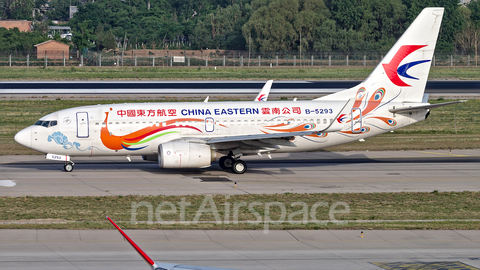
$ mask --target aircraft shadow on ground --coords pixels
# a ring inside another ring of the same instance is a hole
[[[449,163],[480,162],[480,157],[465,157],[451,156],[404,158],[406,157],[378,158],[370,158],[362,154],[357,154],[346,156],[340,153],[326,152],[326,158],[306,158],[298,159],[298,153],[271,159],[256,157],[245,159],[249,170],[243,175],[256,174],[294,174],[292,169],[318,167],[324,165],[332,166],[350,164],[367,164],[371,163],[384,164],[417,163]],[[86,162],[76,161],[75,168],[72,174],[75,173],[97,170],[123,171],[136,170],[159,175],[166,174],[183,174],[188,176],[217,174],[223,172],[228,175],[231,171],[221,169],[217,162],[212,162],[212,166],[207,168],[177,169],[169,169],[159,168],[158,163],[146,161],[121,162],[115,161],[116,162],[101,161],[95,163],[91,161]],[[23,173],[29,170],[48,171],[63,171],[63,163],[50,162],[28,163],[14,162],[0,165],[0,167],[23,168]],[[316,153],[317,156],[322,154]]]

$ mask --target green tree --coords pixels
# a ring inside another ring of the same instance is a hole
[[[31,51],[34,49],[34,45],[49,40],[46,34],[39,32],[20,32],[18,28],[10,29],[6,29],[0,26],[0,51]]]
[[[332,19],[336,21],[338,38],[346,38],[357,42],[355,46],[347,46],[351,49],[358,50],[386,50],[392,46],[401,35],[405,29],[406,15],[406,6],[399,0],[329,0],[327,3],[331,11]],[[347,37],[347,33],[353,37]]]
[[[245,46],[245,40],[241,32],[241,27],[246,21],[246,10],[241,8],[239,5],[235,4],[224,8],[219,7],[216,11],[208,14],[197,22],[196,26],[193,31],[191,38],[194,48],[216,48],[243,49]],[[248,10],[249,6],[246,7]]]
[[[258,0],[253,2],[252,3],[252,10],[255,10],[245,25],[243,26],[242,31],[246,40],[252,44],[253,49],[259,49],[262,51],[268,51],[289,50],[293,49],[297,36],[293,23],[295,16],[298,12],[299,6],[298,0]]]
[[[2,10],[2,15],[0,16],[4,19],[25,20],[32,20],[32,11],[35,6],[34,0],[0,0],[0,10]]]

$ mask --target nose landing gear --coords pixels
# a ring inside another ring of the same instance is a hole
[[[70,172],[73,171],[74,167],[74,163],[70,161],[71,162],[65,162],[64,169],[66,172]]]

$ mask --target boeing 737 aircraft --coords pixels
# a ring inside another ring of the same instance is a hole
[[[112,219],[107,216],[107,218],[112,224],[122,235],[138,253],[147,263],[151,266],[152,270],[233,270],[235,269],[219,268],[209,267],[190,265],[186,265],[166,263],[160,262],[162,263],[155,262],[125,233]]]
[[[147,160],[157,160],[161,168],[203,168],[219,157],[219,165],[236,173],[243,173],[248,169],[241,157],[247,155],[260,155],[273,153],[313,151],[374,136],[422,121],[429,115],[431,108],[453,103],[430,104],[424,91],[443,15],[444,8],[425,8],[365,81],[355,87],[310,101],[266,101],[273,81],[268,81],[255,100],[264,102],[207,102],[183,103],[135,103],[89,106],[66,109],[44,116],[33,125],[17,133],[15,139],[18,143],[46,154],[46,158],[65,162],[64,171],[73,171],[72,156],[142,156]]]

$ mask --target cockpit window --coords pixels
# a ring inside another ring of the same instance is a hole
[[[57,125],[57,121],[56,120],[52,121],[45,121],[39,120],[33,125],[36,125],[45,127],[49,128],[47,127],[55,126]]]

